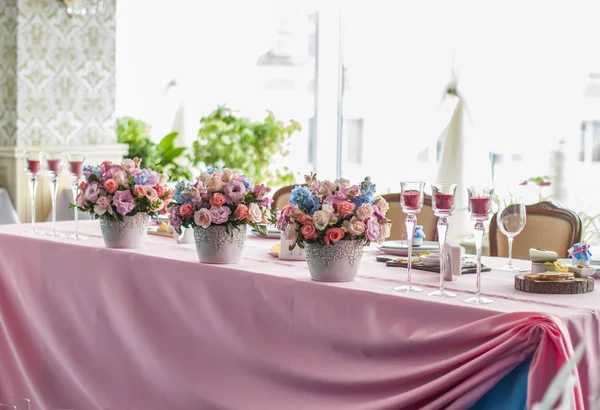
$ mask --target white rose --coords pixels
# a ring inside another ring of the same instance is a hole
[[[323,181],[320,186],[319,189],[319,194],[326,196],[332,194],[336,187],[336,186],[333,182],[329,181]]]
[[[353,235],[360,235],[364,233],[366,228],[364,223],[359,219],[355,216],[349,222],[348,232]]]
[[[254,203],[252,203],[248,208],[248,218],[251,222],[255,223],[259,223],[262,221],[263,217],[263,213],[258,204]]]
[[[359,220],[367,220],[373,215],[374,211],[372,205],[371,205],[367,203],[364,203],[357,209],[356,214]]]
[[[206,172],[202,172],[197,178],[197,180],[202,182],[205,183],[210,178],[210,174],[209,174]]]
[[[200,226],[204,228],[208,228],[209,225],[210,227],[211,221],[211,216],[209,210],[205,208],[203,208],[195,212],[194,217],[194,221],[197,226]]]
[[[328,226],[330,219],[330,214],[322,210],[319,210],[314,213],[312,219],[313,217],[313,223],[315,227],[319,230],[323,230]]]
[[[383,241],[389,237],[391,233],[391,224],[389,223],[383,223],[385,224],[381,224],[381,227],[380,234],[377,240],[379,243]]]
[[[124,186],[122,187],[128,188],[129,186],[127,178],[125,172],[121,171],[118,171],[113,174],[113,178],[117,183],[120,186]]]
[[[378,206],[378,207],[384,215],[386,214],[389,208],[389,205],[386,200],[382,197],[377,197],[376,199],[375,197],[374,205]]]
[[[342,178],[340,178],[335,181],[335,185],[336,185],[341,188],[346,188],[350,187],[350,182],[348,179]]]
[[[292,222],[287,225],[285,230],[284,233],[284,239],[288,240],[292,242],[296,242],[298,236],[297,233],[297,225]]]
[[[162,185],[166,185],[169,179],[168,175],[164,174],[161,174],[159,181],[159,184]]]
[[[220,174],[214,173],[205,181],[206,188],[207,188],[209,192],[216,192],[220,191],[223,187],[223,182],[222,182]]]
[[[334,209],[332,205],[330,204],[323,204],[322,206],[322,210],[330,215],[332,215],[334,213]]]

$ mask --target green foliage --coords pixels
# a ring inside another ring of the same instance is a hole
[[[185,156],[186,147],[175,147],[175,140],[178,136],[178,132],[173,132],[167,135],[157,144],[154,143],[149,135],[149,126],[145,122],[127,117],[117,119],[117,138],[119,143],[126,144],[130,147],[126,158],[142,158],[142,167],[147,168],[151,168],[159,172],[165,172],[173,180],[191,180],[191,172],[186,168],[180,165],[177,161]]]
[[[282,170],[273,171],[269,169],[275,155],[280,154],[285,157],[290,153],[285,150],[286,144],[293,133],[301,129],[300,124],[293,120],[287,125],[275,119],[274,114],[270,111],[262,122],[254,122],[248,119],[236,116],[231,109],[220,105],[214,112],[200,120],[201,126],[198,133],[198,137],[193,146],[193,155],[190,159],[194,166],[200,166],[221,168],[226,167],[243,174],[256,183],[264,183],[275,186],[288,185],[295,182],[294,174],[286,167]]]

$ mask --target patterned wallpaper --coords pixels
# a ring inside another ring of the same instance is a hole
[[[104,12],[94,16],[68,16],[61,0],[15,0],[18,5],[18,24],[12,28],[17,30],[17,133],[16,138],[0,133],[0,145],[75,145],[108,144],[116,142],[115,128],[115,0],[104,0]],[[0,10],[0,22],[11,19],[3,18],[5,11]]]
[[[17,117],[16,113],[17,99],[16,85],[17,81],[17,18],[18,14],[17,3],[18,0],[0,0],[0,145],[16,145],[16,135]]]

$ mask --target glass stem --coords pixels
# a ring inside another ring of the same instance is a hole
[[[447,218],[443,217],[440,217],[437,222],[438,238],[439,245],[440,249],[440,291],[444,291],[444,286],[445,264],[446,252],[445,246],[448,226]]]
[[[485,227],[481,221],[476,221],[474,228],[474,232],[476,251],[477,270],[476,283],[477,284],[476,297],[479,300],[481,296],[481,255],[482,251],[483,239],[485,231]]]
[[[37,176],[35,175],[30,175],[29,182],[29,186],[31,202],[31,217],[32,231],[35,232],[36,210],[36,202],[37,180]]]
[[[79,235],[78,232],[78,209],[76,205],[74,208],[75,234],[75,240],[77,240]],[[77,206],[77,195],[78,187],[77,178],[73,183],[71,188],[73,197],[73,201]]]
[[[508,266],[512,268],[513,267],[512,258],[512,257],[513,237],[508,236]]]
[[[57,196],[58,180],[56,176],[53,176],[51,181],[50,182],[51,195],[52,205],[52,214],[53,232],[53,236],[56,237],[56,204]]]
[[[416,223],[416,217],[413,214],[407,215],[405,223],[406,227],[407,240],[408,248],[408,275],[407,284],[410,289],[412,281],[411,280],[412,258],[412,247],[413,243],[414,231]]]

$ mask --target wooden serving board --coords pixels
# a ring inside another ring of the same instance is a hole
[[[549,294],[578,294],[591,292],[594,288],[594,278],[587,277],[575,278],[571,280],[553,281],[544,281],[526,280],[523,274],[519,274],[515,276],[515,289],[523,292]]]

